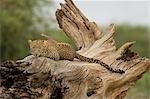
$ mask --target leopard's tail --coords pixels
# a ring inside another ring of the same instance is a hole
[[[91,63],[97,63],[104,67],[110,71],[117,73],[122,73],[120,74],[125,73],[125,71],[118,69],[114,69],[110,67],[110,66],[103,62],[97,59],[92,58],[88,58],[81,55],[77,53],[76,52],[75,58],[79,59],[79,60]]]

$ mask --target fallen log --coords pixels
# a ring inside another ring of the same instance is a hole
[[[150,64],[150,59],[140,57],[137,53],[134,52],[129,49],[135,42],[127,42],[121,47],[117,49],[115,45],[115,40],[113,39],[113,35],[115,31],[115,26],[116,25],[112,24],[102,33],[95,22],[90,22],[75,5],[72,0],[65,0],[64,4],[61,3],[61,8],[56,10],[56,17],[60,28],[65,32],[67,36],[73,39],[78,49],[77,53],[90,58],[94,58],[103,61],[111,67],[115,69],[120,69],[125,71],[125,74],[113,73],[102,66],[98,64],[94,63],[83,62],[79,60],[75,59],[73,61],[63,60],[56,61],[52,59],[45,57],[37,57],[32,55],[28,56],[21,60],[15,61],[8,61],[1,63],[0,70],[1,77],[0,80],[1,84],[0,89],[0,98],[7,99],[29,99],[89,99],[122,99],[126,96],[126,92],[128,91],[130,87],[134,85],[137,80],[141,78],[144,73],[149,70]]]

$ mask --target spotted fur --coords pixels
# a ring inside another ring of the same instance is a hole
[[[28,41],[30,49],[30,53],[36,56],[42,56],[50,58],[55,60],[59,60],[60,58],[59,54],[56,48],[56,44],[52,43],[48,43],[50,42],[47,40],[34,40],[32,41],[30,40]]]
[[[76,53],[75,58],[79,59],[79,60],[91,63],[97,63],[104,67],[110,71],[117,73],[122,73],[120,74],[125,73],[125,71],[118,69],[114,69],[110,67],[110,66],[103,62],[97,59],[92,58],[88,58]]]

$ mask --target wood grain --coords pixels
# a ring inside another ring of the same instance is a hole
[[[56,10],[56,18],[60,27],[66,34],[66,35],[74,40],[79,50],[77,52],[82,55],[87,57],[94,58],[101,60],[109,65],[113,68],[118,68],[124,70],[126,74],[113,73],[98,64],[93,63],[81,62],[76,59],[73,61],[63,60],[55,61],[51,59],[44,57],[36,57],[32,55],[28,56],[21,60],[15,61],[17,62],[11,61],[1,63],[0,71],[1,73],[1,79],[0,98],[9,98],[24,97],[24,99],[85,99],[122,99],[126,96],[126,92],[131,88],[137,80],[141,78],[144,73],[149,70],[150,64],[150,59],[140,57],[137,53],[134,52],[129,49],[135,42],[127,42],[121,47],[117,49],[115,45],[115,40],[113,39],[113,35],[115,31],[115,26],[116,25],[112,24],[102,33],[95,22],[90,22],[76,6],[72,0],[65,0],[65,3],[61,3],[61,8]],[[16,72],[17,76],[12,73]],[[11,83],[8,85],[8,81]]]

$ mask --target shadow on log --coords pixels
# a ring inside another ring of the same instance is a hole
[[[28,99],[88,99],[122,99],[125,97],[126,93],[131,86],[133,86],[136,81],[141,78],[142,74],[149,70],[150,64],[150,60],[145,58],[141,58],[137,53],[133,52],[129,49],[135,42],[128,42],[118,49],[116,49],[115,42],[113,38],[113,34],[115,31],[115,27],[113,23],[102,33],[98,27],[95,22],[90,22],[75,5],[71,0],[65,0],[65,4],[60,4],[61,8],[56,10],[56,17],[59,25],[62,30],[66,33],[68,37],[72,38],[75,42],[75,43],[79,50],[76,52],[84,56],[91,58],[99,59],[107,64],[111,67],[117,69],[121,69],[125,71],[125,74],[113,73],[102,66],[98,64],[94,63],[82,62],[76,59],[73,61],[63,60],[55,61],[49,58],[43,57],[36,57],[32,55],[28,56],[22,60],[15,61],[8,61],[1,63],[0,70],[1,77],[0,82],[1,82],[0,93],[0,98],[7,99],[21,99],[19,98]]]

